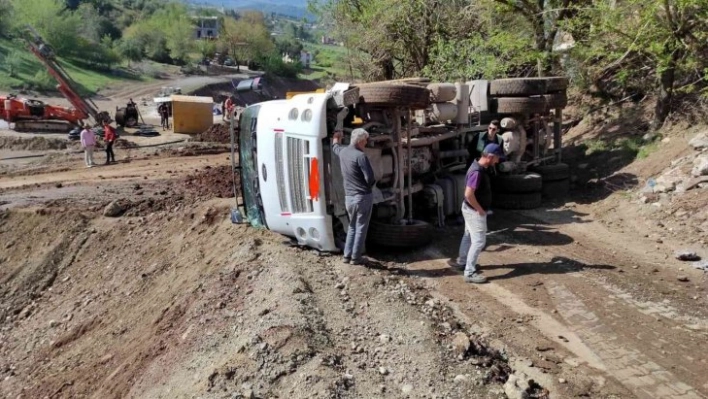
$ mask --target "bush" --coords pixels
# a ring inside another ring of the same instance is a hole
[[[39,70],[34,76],[32,80],[29,84],[30,88],[34,90],[43,91],[50,91],[54,90],[57,83],[49,74],[46,70]]]
[[[264,72],[268,74],[284,77],[296,78],[303,68],[301,62],[291,63],[287,63],[283,61],[281,57],[276,54],[272,54],[264,58],[260,63]]]

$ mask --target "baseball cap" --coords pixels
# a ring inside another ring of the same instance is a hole
[[[483,150],[483,154],[489,154],[497,156],[501,158],[505,157],[504,156],[503,150],[501,148],[498,144],[494,143],[490,143],[485,146]]]

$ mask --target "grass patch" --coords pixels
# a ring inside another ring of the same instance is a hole
[[[47,73],[46,69],[22,43],[0,39],[0,90],[9,91],[21,89],[54,91],[57,82],[52,78],[42,79],[39,83],[37,78]],[[111,71],[99,71],[78,66],[60,59],[60,63],[79,86],[77,90],[83,95],[92,94],[108,86],[128,82],[150,81],[151,79],[132,74],[122,69],[115,69]],[[10,66],[6,61],[13,57],[13,71],[11,75]]]
[[[592,154],[601,152],[608,151],[610,148],[609,144],[605,141],[598,139],[594,140],[589,140],[584,143],[586,147],[585,154],[587,156],[593,155]]]
[[[310,70],[300,74],[301,78],[313,80],[329,80],[358,78],[357,70],[351,70],[348,60],[350,55],[349,51],[344,47],[309,43],[305,43],[304,46],[306,51],[310,52],[313,56],[313,61]],[[355,76],[352,77],[352,72]]]

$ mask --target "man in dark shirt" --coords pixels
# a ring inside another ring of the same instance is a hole
[[[503,144],[503,139],[500,130],[500,124],[498,120],[492,120],[489,125],[486,132],[480,132],[476,137],[476,138],[469,143],[468,150],[469,158],[468,156],[467,167],[469,168],[473,160],[478,159],[486,146],[493,143],[502,146]]]
[[[344,263],[359,264],[365,263],[362,258],[364,251],[367,232],[373,205],[373,199],[372,188],[375,183],[375,179],[372,167],[364,151],[369,135],[365,129],[356,129],[352,131],[349,147],[340,144],[342,133],[338,132],[334,133],[332,150],[339,157],[344,184],[346,209],[349,217],[349,222],[344,251]]]
[[[486,170],[498,163],[504,152],[498,144],[492,143],[485,146],[479,159],[472,162],[466,176],[466,184],[462,212],[465,222],[466,235],[469,235],[469,247],[464,236],[460,246],[458,263],[466,256],[464,275],[464,281],[470,283],[485,283],[486,279],[477,269],[477,260],[486,243],[487,223],[487,212],[490,208],[492,200],[490,178]]]

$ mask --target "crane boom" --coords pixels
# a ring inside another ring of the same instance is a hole
[[[57,88],[72,105],[79,111],[86,115],[85,118],[91,117],[97,125],[106,122],[112,122],[108,113],[104,111],[99,111],[95,103],[90,99],[82,98],[78,93],[77,87],[78,85],[58,62],[52,49],[32,27],[28,27],[31,38],[27,40],[30,50],[46,68],[48,72],[58,83]]]

